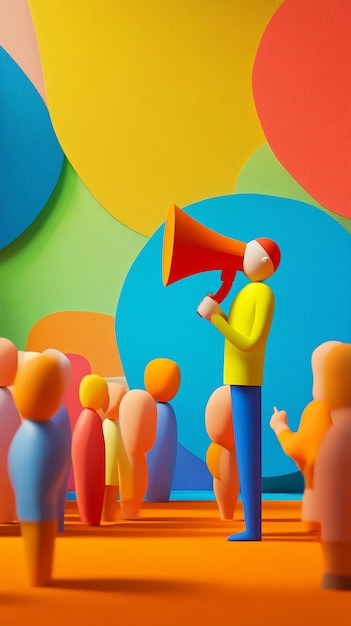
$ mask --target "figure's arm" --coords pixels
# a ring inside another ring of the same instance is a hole
[[[270,327],[274,308],[274,299],[272,291],[268,288],[263,289],[260,282],[260,286],[256,291],[255,298],[250,301],[250,308],[254,309],[254,319],[249,334],[245,335],[229,324],[227,318],[218,313],[214,313],[211,318],[212,323],[227,340],[240,350],[245,351],[254,350],[262,338],[266,336]]]
[[[214,315],[218,315],[223,316],[226,320],[226,316],[220,307],[217,301],[210,295],[206,295],[203,299],[199,305],[197,309],[197,313],[202,317],[206,319],[211,322],[211,320]]]
[[[206,453],[206,464],[209,471],[213,478],[219,481],[223,481],[228,484],[238,483],[237,472],[236,457],[235,448],[227,448],[218,443],[212,442],[209,446]]]
[[[274,412],[271,417],[270,422],[270,426],[277,436],[283,431],[287,430],[291,432],[287,422],[287,414],[285,410],[279,410],[274,406]]]
[[[220,480],[220,457],[222,449],[222,445],[212,442],[209,446],[206,453],[206,464],[209,471],[214,478]]]
[[[273,431],[274,431],[281,446],[286,455],[293,459],[299,468],[301,470],[305,462],[300,440],[298,433],[292,432],[287,423],[287,414],[285,410],[278,411],[275,406],[273,416],[271,416],[270,425]]]

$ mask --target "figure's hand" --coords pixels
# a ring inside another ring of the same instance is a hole
[[[223,313],[217,301],[212,298],[211,296],[207,295],[200,303],[197,309],[197,313],[202,317],[210,321],[214,314],[221,314]]]
[[[277,435],[283,430],[284,430],[288,429],[287,420],[287,414],[285,410],[283,410],[279,411],[275,406],[274,408],[274,412],[271,417],[270,422],[270,426],[276,434]]]

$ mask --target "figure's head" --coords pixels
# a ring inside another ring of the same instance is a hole
[[[101,376],[93,374],[87,374],[81,381],[79,388],[79,398],[83,407],[96,411],[102,410],[104,412],[107,410],[109,402],[108,382]]]
[[[318,346],[312,353],[311,361],[313,377],[312,395],[315,400],[324,400],[324,374],[326,357],[333,348],[339,345],[341,345],[341,341],[331,340],[323,343]]]
[[[107,418],[113,421],[119,419],[119,409],[122,398],[126,394],[127,390],[120,384],[116,382],[108,382],[108,387],[109,403],[107,409],[103,411],[101,417],[103,419]]]
[[[7,387],[13,385],[14,380],[16,375],[18,364],[18,354],[17,349],[14,343],[10,340],[1,336],[0,341],[0,387]]]
[[[275,242],[266,238],[258,238],[247,243],[244,254],[243,261],[243,270],[245,275],[252,281],[262,281],[270,277],[275,272],[279,265],[281,256],[279,248]]]
[[[43,354],[57,359],[60,366],[61,374],[63,378],[63,383],[65,391],[69,389],[72,382],[72,366],[71,362],[67,356],[59,350],[52,348],[48,348],[43,351]]]
[[[323,381],[323,399],[327,404],[331,410],[351,407],[351,344],[340,343],[329,350],[325,358]]]
[[[156,402],[169,402],[177,394],[180,384],[180,369],[176,362],[167,358],[157,358],[150,361],[146,366],[144,373],[144,382],[145,388],[153,397]]]
[[[57,411],[61,404],[64,391],[64,387],[59,364],[56,359],[46,355],[40,355],[23,363],[18,369],[15,381],[13,394],[16,405],[22,417],[35,421],[45,421],[51,418]]]

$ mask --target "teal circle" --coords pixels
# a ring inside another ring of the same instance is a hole
[[[298,201],[268,196],[239,194],[208,199],[184,208],[185,212],[206,226],[224,235],[246,242],[259,237],[269,237],[278,243],[283,254],[279,269],[269,281],[275,296],[275,312],[266,352],[264,384],[262,390],[262,428],[263,476],[280,476],[296,471],[296,466],[282,451],[269,424],[274,406],[287,410],[291,429],[296,430],[304,407],[312,398],[311,353],[318,344],[331,339],[351,342],[351,282],[349,276],[351,265],[351,240],[348,231],[318,208]],[[204,421],[206,403],[213,390],[222,384],[223,338],[212,325],[197,315],[197,306],[208,291],[214,293],[220,285],[220,272],[206,272],[183,279],[167,287],[163,286],[161,274],[162,247],[164,226],[162,225],[144,247],[133,264],[125,280],[116,311],[116,337],[123,366],[130,388],[143,388],[144,368],[151,359],[165,357],[177,361],[181,371],[181,384],[178,394],[172,401],[177,420],[179,443],[203,460],[209,443]],[[226,313],[231,301],[237,292],[248,280],[239,272],[231,291],[221,306]],[[191,256],[188,260],[191,269]]]

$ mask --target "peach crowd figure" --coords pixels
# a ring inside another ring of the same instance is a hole
[[[59,427],[50,420],[61,406],[64,390],[61,370],[57,359],[43,354],[24,363],[18,369],[13,390],[14,400],[23,420],[12,441],[9,452],[8,461],[9,473],[15,493],[17,514],[20,523],[25,552],[29,581],[32,586],[47,586],[51,581],[55,541],[57,533],[57,511],[58,493],[69,462],[69,446]]]
[[[144,382],[145,388],[155,400],[157,409],[157,416],[156,439],[151,449],[147,454],[148,476],[148,485],[145,499],[152,502],[165,502],[169,501],[175,471],[177,448],[177,424],[175,412],[170,403],[177,393],[180,385],[181,377],[179,367],[175,361],[167,358],[155,358],[148,363],[144,371]]]
[[[207,450],[206,459],[206,464],[213,478],[213,489],[219,510],[220,516],[222,520],[229,520],[233,519],[236,505],[240,489],[237,468],[232,412],[230,389],[229,385],[224,385],[214,390],[207,403],[205,413],[205,423],[207,433],[212,441]]]
[[[109,404],[108,385],[105,379],[98,375],[90,374],[82,378],[79,388],[79,396],[83,409],[80,414],[73,430],[72,441],[72,460],[75,482],[77,504],[81,520],[85,525],[99,525],[101,520],[105,489],[105,445],[101,418],[98,411],[106,411]]]
[[[304,489],[301,512],[301,519],[305,522],[308,530],[318,530],[319,525],[314,500],[314,467],[318,452],[325,435],[332,423],[330,409],[325,399],[324,390],[324,369],[327,356],[332,349],[342,343],[338,341],[327,341],[318,346],[312,353],[311,361],[313,378],[312,395],[313,399],[305,408],[302,414],[297,432],[292,432],[288,425],[287,411],[275,409],[269,424],[275,433],[284,452],[295,461],[304,478]]]
[[[13,488],[9,476],[7,459],[11,442],[22,422],[19,412],[14,402],[12,394],[9,388],[13,385],[18,367],[18,358],[17,349],[14,343],[6,338],[0,338],[0,523],[10,523],[14,521],[15,517],[15,498]]]
[[[153,447],[156,438],[157,414],[156,403],[152,395],[145,390],[139,389],[131,389],[123,397],[120,404],[119,415],[120,431],[131,469],[132,475],[132,491],[131,498],[126,500],[122,496],[120,500],[120,509],[123,519],[138,519],[140,510],[146,494],[148,482],[147,452]]]
[[[351,344],[342,343],[333,347],[326,356],[322,383],[324,400],[329,406],[332,423],[322,442],[315,462],[314,483],[316,506],[321,527],[320,536],[324,559],[324,572],[321,583],[322,588],[345,590],[351,590],[351,430]]]
[[[116,382],[108,382],[109,404],[107,410],[103,415],[103,423],[102,423],[105,446],[106,461],[105,466],[105,486],[103,507],[102,514],[102,521],[108,522],[116,521],[118,515],[118,494],[121,500],[128,501],[132,499],[132,474],[130,465],[126,451],[121,436],[119,422],[119,409],[122,398],[126,393],[126,389],[120,384]]]

